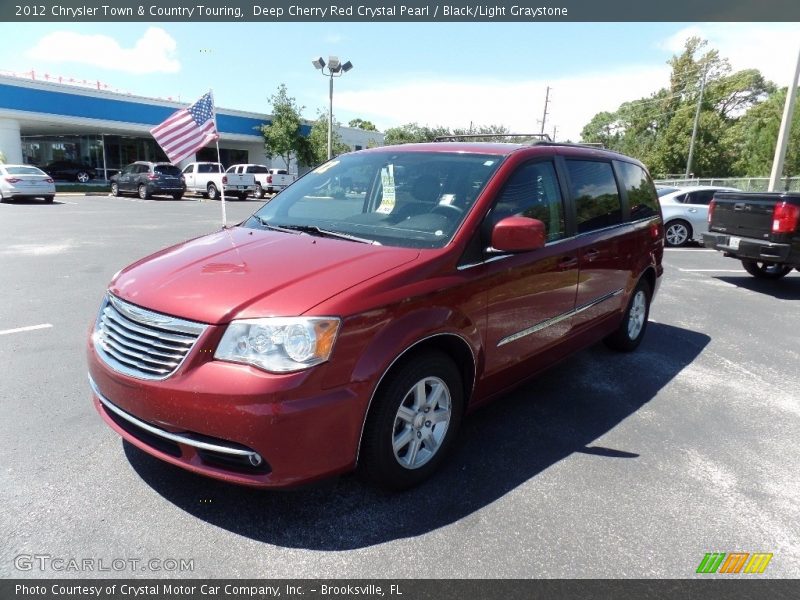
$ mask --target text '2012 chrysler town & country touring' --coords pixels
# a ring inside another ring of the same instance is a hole
[[[560,360],[600,340],[621,351],[635,350],[645,333],[650,305],[662,276],[664,230],[655,188],[642,163],[609,151],[557,143],[511,144],[449,142],[382,147],[339,156],[305,175],[239,225],[165,249],[122,270],[111,281],[87,346],[90,384],[96,409],[118,434],[147,453],[191,471],[235,483],[266,488],[292,487],[356,469],[381,486],[403,489],[427,479],[447,455],[465,414]]]

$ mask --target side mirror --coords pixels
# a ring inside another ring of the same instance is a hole
[[[506,252],[522,252],[534,250],[544,247],[546,239],[544,223],[537,219],[519,216],[511,216],[503,219],[496,223],[491,233],[491,247],[499,251]]]

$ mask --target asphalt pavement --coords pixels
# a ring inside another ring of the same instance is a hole
[[[36,202],[0,205],[0,415],[0,577],[130,577],[391,578],[692,577],[706,552],[766,552],[774,555],[763,577],[800,577],[800,345],[800,272],[777,282],[756,281],[735,261],[699,247],[666,251],[664,279],[643,345],[634,354],[616,354],[599,345],[578,354],[503,399],[470,415],[462,429],[455,452],[444,469],[425,485],[400,495],[379,491],[350,475],[314,488],[290,492],[266,492],[225,485],[163,464],[125,443],[100,420],[89,399],[84,347],[106,285],[118,268],[163,247],[220,228],[220,208],[214,201],[63,196],[50,206]],[[240,221],[262,204],[254,200],[228,202],[229,221]],[[58,571],[51,559],[92,559],[94,571]],[[97,571],[114,560],[142,561],[118,571]],[[192,568],[173,570],[170,560],[190,562]],[[49,556],[30,562],[18,557]]]

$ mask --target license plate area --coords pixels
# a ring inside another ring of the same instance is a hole
[[[730,236],[728,242],[728,247],[731,249],[736,250],[740,249],[739,248],[740,243],[742,238],[734,236]]]

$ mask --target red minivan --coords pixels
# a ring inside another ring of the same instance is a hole
[[[663,225],[655,188],[643,164],[620,154],[582,146],[541,142],[530,145],[450,142],[381,147],[340,156],[309,172],[239,225],[167,248],[120,271],[109,285],[87,347],[90,384],[96,409],[113,429],[132,444],[169,463],[230,482],[266,488],[294,486],[358,468],[373,482],[399,490],[426,479],[446,457],[465,414],[568,356],[601,340],[621,351],[635,350],[645,333],[649,309],[662,275]]]

